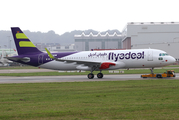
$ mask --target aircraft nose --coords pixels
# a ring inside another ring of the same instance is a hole
[[[176,62],[176,59],[174,57],[170,56],[169,62],[172,64]]]

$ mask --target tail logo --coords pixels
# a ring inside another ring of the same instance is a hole
[[[28,37],[23,33],[19,33],[19,31],[17,31],[16,35],[16,39],[28,39]]]
[[[32,42],[28,41],[20,41],[19,44],[20,47],[36,47]]]
[[[19,39],[20,40],[19,45],[19,47],[36,47],[31,41],[23,41],[25,38],[27,40],[29,38],[23,33],[19,33],[19,31],[17,31],[16,35],[16,39]]]

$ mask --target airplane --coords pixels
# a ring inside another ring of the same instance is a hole
[[[47,52],[48,53],[45,53],[37,49],[36,47],[21,30],[21,29],[17,27],[13,27],[11,28],[18,54],[17,56],[7,57],[6,58],[10,60],[24,64],[25,64],[42,68],[58,70],[81,70],[90,71],[90,73],[86,76],[90,79],[93,79],[94,77],[93,71],[101,71],[97,74],[97,78],[103,78],[103,74],[101,72],[104,70],[125,69],[134,68],[152,68],[151,70],[152,74],[155,67],[161,67],[169,65],[175,63],[175,58],[169,55],[164,51],[156,49],[140,49],[118,50],[96,51],[81,51],[57,53],[50,53],[50,51],[45,48]]]
[[[16,51],[15,49],[0,49],[0,53],[1,55],[4,50],[5,52],[8,56],[17,52]]]
[[[8,66],[9,63],[12,63],[12,61],[10,61],[4,57],[7,57],[8,55],[6,51],[2,50],[1,52],[0,59],[0,64],[2,64],[4,66]]]

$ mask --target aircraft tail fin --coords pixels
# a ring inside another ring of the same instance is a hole
[[[21,30],[19,27],[11,27],[12,32],[14,40],[18,54],[19,55],[27,54],[42,53],[41,51],[36,48],[36,47],[28,38]]]

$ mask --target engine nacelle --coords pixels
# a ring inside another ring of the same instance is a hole
[[[103,63],[102,63],[99,69],[106,69],[110,67],[111,66],[115,66],[117,64],[109,62],[105,62]]]
[[[124,67],[126,65],[122,62],[114,62],[116,63],[110,62],[106,62],[102,63],[99,69],[119,69]]]

